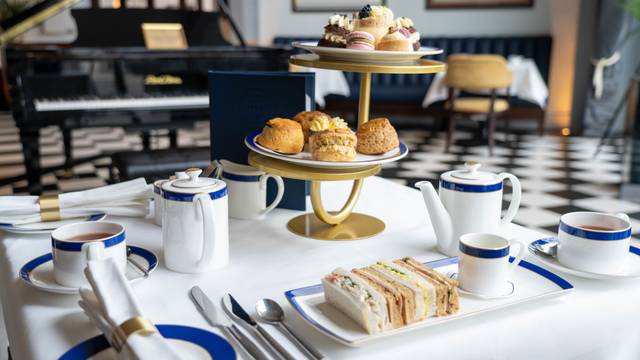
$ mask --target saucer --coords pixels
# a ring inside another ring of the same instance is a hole
[[[20,234],[44,234],[49,233],[61,226],[73,223],[89,221],[101,221],[106,218],[107,214],[102,212],[84,216],[86,217],[80,217],[48,222],[40,222],[16,225],[10,224],[0,224],[0,229],[8,232]]]
[[[487,300],[501,299],[511,297],[515,292],[515,284],[511,281],[507,280],[503,285],[503,289],[502,289],[500,294],[496,295],[485,295],[464,290],[460,287],[458,287],[458,293],[462,294],[480,299]],[[453,279],[457,279],[458,273],[451,273],[446,275]]]
[[[236,359],[235,351],[229,342],[223,338],[211,332],[199,328],[177,325],[155,325],[162,336],[166,338],[180,358],[185,359],[202,359],[231,360]],[[58,360],[83,360],[91,358],[96,360],[103,359],[112,359],[117,358],[117,354],[107,341],[103,335],[99,335],[86,340],[70,349],[61,356]]]
[[[53,293],[74,295],[80,293],[78,288],[64,286],[55,282],[53,271],[53,258],[52,253],[47,253],[32,260],[25,264],[20,270],[19,274],[20,278],[28,284],[38,289]],[[129,246],[131,260],[138,263],[150,273],[157,267],[158,259],[154,253],[146,249],[135,246]],[[134,282],[145,277],[143,273],[128,261],[125,275],[129,282]]]
[[[528,247],[530,252],[537,260],[550,268],[575,276],[585,278],[603,280],[617,280],[639,278],[640,276],[640,248],[634,246],[630,246],[629,252],[626,260],[627,264],[626,270],[618,274],[607,274],[588,272],[569,268],[559,263],[555,257],[551,257],[538,254],[534,249],[536,245],[547,243],[551,241],[558,241],[554,238],[544,238],[532,242]]]

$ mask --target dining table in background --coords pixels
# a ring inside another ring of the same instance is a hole
[[[319,107],[324,108],[326,104],[325,97],[332,94],[347,97],[351,94],[349,85],[342,71],[312,68],[302,67],[303,66],[290,65],[290,70],[297,72],[311,72],[315,73],[315,102]]]
[[[509,92],[511,96],[516,96],[521,99],[534,103],[542,108],[546,108],[546,104],[549,93],[548,88],[534,60],[520,56],[511,55],[507,60],[507,65],[513,76]],[[448,99],[448,88],[445,83],[446,72],[440,72],[435,75],[422,103],[422,107],[426,108],[430,105],[436,102]],[[497,95],[506,95],[506,90],[500,90]]]
[[[147,317],[156,324],[178,324],[198,327],[215,332],[198,312],[188,295],[190,287],[198,285],[217,302],[224,293],[231,293],[247,309],[254,309],[257,299],[273,298],[284,307],[287,324],[299,335],[332,359],[635,359],[640,355],[640,283],[633,281],[606,282],[590,280],[559,274],[575,286],[574,290],[563,296],[530,303],[370,342],[359,348],[350,348],[333,341],[317,331],[297,315],[283,295],[286,290],[319,283],[322,276],[339,266],[348,268],[367,265],[377,260],[411,255],[426,260],[444,258],[435,250],[436,241],[421,194],[417,190],[377,177],[367,178],[356,210],[377,216],[387,224],[386,230],[380,236],[358,241],[317,241],[293,235],[286,228],[287,221],[300,212],[277,209],[260,221],[230,219],[230,262],[227,267],[198,274],[182,274],[167,270],[162,259],[161,229],[150,220],[112,217],[108,219],[125,225],[129,244],[143,246],[155,252],[160,258],[160,265],[150,277],[133,285],[133,290]],[[100,333],[78,307],[78,297],[51,294],[32,288],[18,278],[18,271],[28,261],[51,250],[48,235],[28,236],[3,233],[0,242],[0,294],[14,360],[55,359],[73,346]],[[339,208],[350,187],[350,182],[330,182],[323,185],[323,198],[328,208]],[[529,242],[545,236],[512,223],[502,233]],[[284,342],[286,338],[270,325],[265,325],[268,331]],[[293,345],[285,343],[291,352],[302,358]],[[527,260],[536,263],[530,255]]]

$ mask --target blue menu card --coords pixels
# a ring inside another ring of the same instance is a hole
[[[244,144],[244,137],[252,132],[263,128],[267,120],[276,117],[293,117],[297,112],[315,109],[315,77],[313,73],[296,72],[216,71],[209,71],[211,151],[211,159],[224,159],[247,165],[248,148]],[[284,179],[285,187],[284,196],[278,207],[306,211],[306,196],[308,192],[308,183],[302,180]],[[267,194],[267,203],[271,203],[276,193],[276,185],[270,182]]]

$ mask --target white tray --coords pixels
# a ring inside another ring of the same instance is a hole
[[[317,42],[293,42],[291,46],[304,49],[316,54],[323,60],[329,60],[350,62],[373,63],[384,64],[395,63],[412,62],[424,56],[441,54],[443,50],[438,48],[426,47],[422,47],[417,51],[392,51],[370,50],[358,50],[352,49],[317,46]]]
[[[251,150],[265,156],[309,167],[333,169],[358,168],[376,165],[396,161],[404,157],[408,154],[408,147],[401,141],[399,147],[380,155],[367,155],[358,153],[354,161],[348,162],[334,162],[313,160],[310,153],[305,149],[300,153],[293,155],[282,154],[262,146],[255,139],[260,135],[261,131],[256,131],[245,137],[244,143]]]
[[[564,294],[572,290],[573,286],[566,280],[551,272],[526,261],[521,261],[511,281],[515,284],[515,291],[510,297],[490,300],[486,300],[460,293],[460,309],[458,313],[442,317],[433,317],[411,325],[377,334],[370,335],[363,330],[358,325],[332,306],[325,302],[322,285],[320,284],[287,291],[285,295],[293,307],[304,320],[321,332],[339,342],[346,345],[355,347],[376,339],[450,322],[455,321],[523,303]],[[458,257],[453,257],[425,263],[427,265],[450,277],[458,271]],[[511,257],[510,262],[515,258]]]

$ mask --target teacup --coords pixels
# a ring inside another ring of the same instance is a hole
[[[84,272],[89,254],[94,258],[105,258],[112,257],[121,271],[125,271],[127,260],[127,251],[124,227],[120,224],[108,222],[81,222],[62,226],[51,233],[54,274],[55,281],[60,285],[72,287],[80,287],[88,284]]]
[[[631,227],[629,217],[625,214],[611,214],[592,212],[574,212],[561,215],[558,233],[559,244],[557,250],[558,261],[563,265],[573,269],[595,273],[610,274],[616,274],[625,270],[630,245]]]
[[[267,213],[275,209],[282,199],[284,192],[284,184],[283,180],[280,176],[268,174],[250,166],[238,164],[225,160],[221,160],[217,170],[220,177],[228,186],[229,198],[229,216],[234,218],[254,220],[263,219]],[[277,193],[275,198],[271,204],[267,206],[267,182],[269,178],[273,178],[276,182],[277,188]]]
[[[458,279],[463,290],[472,293],[485,296],[497,296],[504,295],[511,273],[518,264],[527,253],[527,247],[515,239],[509,240],[498,235],[478,233],[471,233],[460,236],[459,249],[461,253],[459,260]],[[513,262],[509,264],[510,247],[518,245],[518,252]]]

